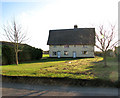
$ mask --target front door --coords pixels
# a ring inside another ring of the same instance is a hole
[[[60,58],[61,52],[59,50],[57,53],[57,57]]]
[[[77,52],[73,51],[73,58],[76,58],[76,53]]]

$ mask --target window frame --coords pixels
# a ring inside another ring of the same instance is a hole
[[[86,48],[87,48],[87,45],[84,45],[81,47]]]
[[[73,46],[76,47],[76,45]]]
[[[56,48],[56,45],[53,45],[53,48]]]
[[[68,55],[69,52],[68,51],[64,51],[64,55]]]
[[[69,45],[64,45],[64,48],[69,48]]]
[[[88,51],[82,51],[82,53],[81,51],[82,55],[87,55],[88,53]]]
[[[55,52],[54,50],[52,53],[53,56],[56,56],[57,54],[56,50]]]

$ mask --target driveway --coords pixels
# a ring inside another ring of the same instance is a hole
[[[2,89],[1,88],[0,90],[2,90],[2,97],[3,96],[118,96],[118,89],[116,88],[101,88],[85,87],[81,87],[65,86],[51,86],[45,85],[47,86],[37,85],[33,85],[18,83],[3,82],[2,85]]]

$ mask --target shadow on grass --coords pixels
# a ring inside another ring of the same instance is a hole
[[[62,61],[66,61],[73,60],[84,59],[86,59],[82,57],[80,58],[54,58],[46,57],[48,58],[44,57],[46,58],[41,58],[40,60],[28,61],[23,62],[20,64],[27,63],[34,63],[45,62],[49,62]]]
[[[79,87],[77,86],[84,87],[92,87],[90,86],[95,87],[120,87],[119,83],[117,82],[112,82],[108,80],[94,79],[88,80],[90,79],[73,79],[66,77],[62,78],[58,78],[44,77],[36,77],[20,76],[2,76],[2,82],[7,82],[18,83],[29,84],[33,85],[31,84],[44,85],[42,86],[47,85],[51,85],[56,86],[54,85],[65,86],[75,86]]]
[[[108,86],[109,85],[111,87],[120,87],[120,80],[119,82],[117,76],[115,76],[115,73],[119,72],[118,71],[118,65],[117,67],[118,58],[116,57],[107,57],[107,67],[104,67],[104,61],[103,60],[95,62],[91,62],[91,64],[94,66],[90,66],[85,69],[89,69],[89,67],[91,71],[92,69],[91,73],[97,78],[95,79],[94,80],[99,83],[99,85],[103,86],[101,85]]]

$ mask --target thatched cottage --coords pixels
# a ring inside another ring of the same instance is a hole
[[[77,28],[77,24],[76,26],[75,24],[74,29],[65,29],[55,30],[51,30],[49,31],[49,35],[47,45],[49,45],[49,53],[50,57],[59,57],[57,58],[64,57],[74,57],[72,58],[81,57],[94,57],[94,53],[95,37],[95,28]]]

